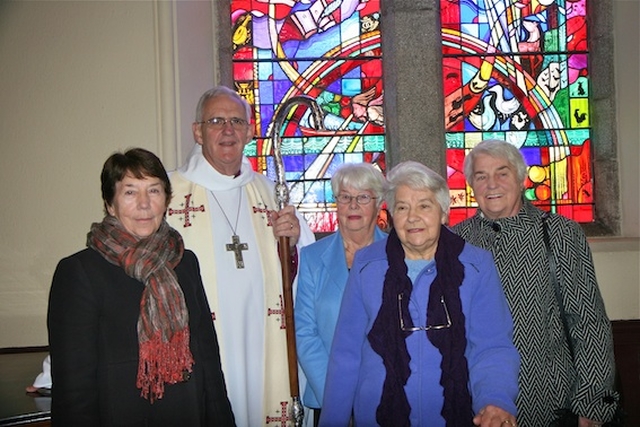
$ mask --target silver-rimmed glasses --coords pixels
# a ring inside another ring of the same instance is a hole
[[[351,204],[352,200],[356,200],[359,205],[364,205],[369,204],[372,200],[377,198],[365,193],[354,196],[345,193],[337,194],[336,199],[337,203],[342,204]]]
[[[202,124],[206,124],[212,128],[219,130],[224,128],[228,122],[230,124],[233,130],[241,130],[245,128],[248,124],[247,120],[241,118],[235,117],[230,118],[216,117],[209,118],[210,119],[196,123]]]
[[[402,310],[403,293],[399,293],[398,296],[399,323],[402,331],[409,332],[421,331],[438,330],[450,328],[452,324],[448,309],[443,296],[440,297],[440,302],[444,310],[446,318],[446,323],[438,325],[416,326],[405,326],[403,318],[403,308]]]

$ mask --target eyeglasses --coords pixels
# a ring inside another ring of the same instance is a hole
[[[356,196],[352,196],[348,194],[343,193],[337,195],[336,198],[337,203],[342,204],[350,204],[354,198],[359,205],[365,205],[370,203],[373,199],[377,199],[377,197],[374,197],[368,194],[360,194]]]
[[[233,130],[242,130],[248,125],[248,121],[240,118],[235,117],[229,118],[217,117],[213,117],[205,121],[197,122],[199,124],[206,124],[211,127],[215,129],[223,129],[229,122]]]
[[[421,331],[438,330],[450,328],[452,324],[448,309],[443,296],[440,297],[440,302],[444,310],[446,318],[446,324],[437,325],[417,326],[405,326],[403,316],[402,302],[403,298],[403,294],[401,292],[398,296],[399,324],[402,331],[409,332]]]

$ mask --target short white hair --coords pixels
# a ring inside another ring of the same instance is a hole
[[[440,175],[426,166],[416,161],[406,161],[397,165],[387,173],[387,188],[385,196],[385,200],[392,214],[395,206],[395,197],[398,186],[405,185],[416,190],[429,190],[434,193],[443,213],[448,216],[450,208],[450,199],[449,188],[445,179]]]
[[[464,160],[463,167],[465,178],[469,184],[473,184],[474,166],[476,156],[483,154],[488,155],[494,158],[501,158],[507,160],[516,170],[516,174],[518,182],[522,183],[525,179],[527,171],[527,166],[519,149],[510,143],[502,140],[494,139],[488,139],[480,142],[467,154]]]
[[[370,190],[376,198],[376,205],[379,208],[383,202],[385,187],[385,180],[380,170],[370,163],[345,163],[338,167],[331,177],[331,184],[334,197],[346,186],[352,187],[357,190],[363,191]]]
[[[195,121],[200,122],[204,121],[203,112],[204,106],[208,100],[217,96],[228,96],[240,102],[244,106],[247,123],[251,120],[251,113],[252,115],[251,107],[248,102],[235,91],[225,86],[217,86],[207,91],[201,96],[197,105]]]

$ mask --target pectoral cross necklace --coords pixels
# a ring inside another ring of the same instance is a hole
[[[248,250],[248,243],[241,243],[237,231],[237,230],[242,198],[242,191],[240,188],[235,227],[232,224],[214,193],[210,189],[210,192],[216,202],[233,233],[231,243],[226,244],[226,251],[234,252],[236,264],[236,268],[240,269],[244,269],[244,262],[242,252],[244,250]]]

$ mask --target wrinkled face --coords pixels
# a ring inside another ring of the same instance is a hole
[[[394,210],[392,214],[395,229],[402,244],[407,258],[412,259],[430,259],[434,257],[440,232],[441,225],[445,223],[447,218],[436,199],[435,193],[427,189],[417,190],[405,185],[401,185],[396,189]]]
[[[377,200],[373,198],[375,195],[371,190],[358,190],[349,186],[341,187],[340,193],[336,196],[347,195],[353,197],[349,203],[337,203],[337,213],[340,232],[344,235],[345,233],[368,232],[373,236],[373,231],[376,224],[377,216],[379,210]],[[356,197],[364,194],[369,195],[372,199],[366,204],[361,204],[357,202]]]
[[[107,206],[108,213],[117,218],[129,233],[139,238],[145,238],[157,231],[161,224],[167,207],[167,199],[162,181],[156,177],[147,177],[143,179],[139,179],[128,173],[122,180],[116,183],[115,194],[111,205]]]
[[[522,205],[521,195],[524,183],[518,181],[516,168],[505,159],[484,154],[480,154],[475,157],[473,168],[473,173],[471,186],[480,209],[486,217],[493,220],[507,217],[516,216]]]
[[[242,154],[245,146],[253,137],[253,128],[250,124],[234,129],[229,121],[221,127],[210,125],[206,123],[193,123],[192,128],[195,141],[202,146],[203,154],[207,161],[219,172],[225,175],[233,176],[239,172],[242,160]],[[207,100],[203,107],[203,122],[215,117],[227,119],[236,118],[246,120],[246,111],[242,103],[238,100],[226,95],[219,95]]]

